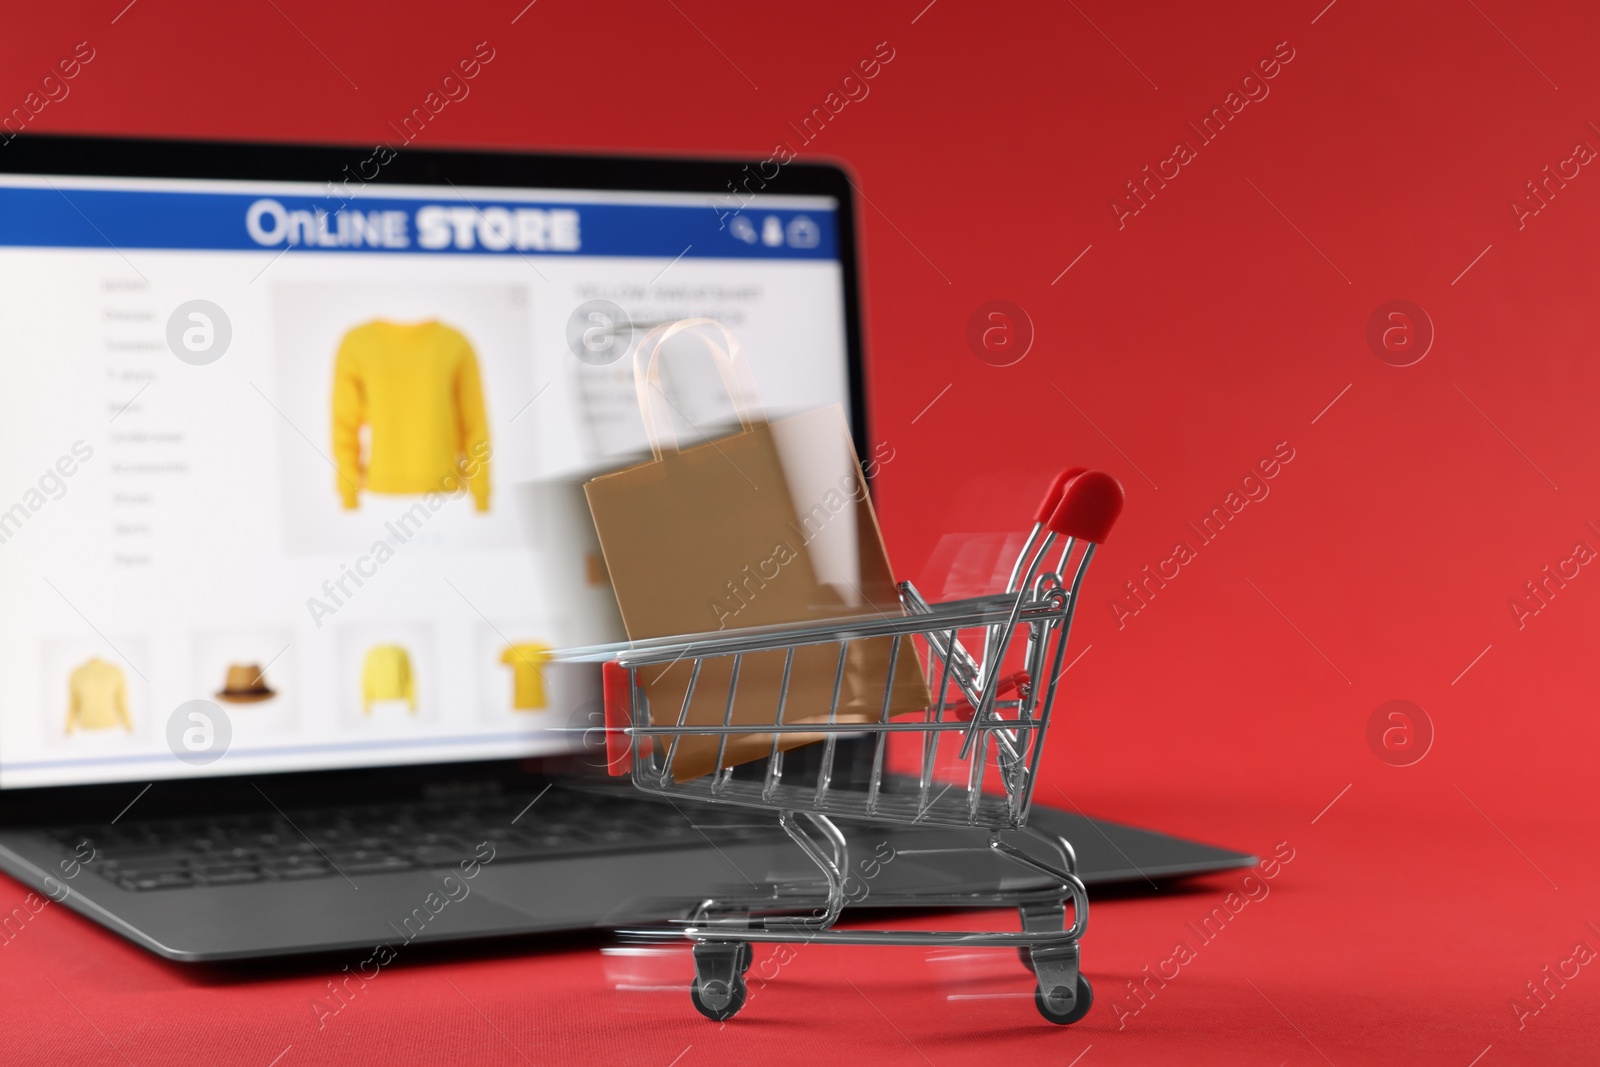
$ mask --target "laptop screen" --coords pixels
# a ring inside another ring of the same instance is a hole
[[[851,403],[839,204],[829,197],[760,197],[710,203],[704,194],[386,184],[346,197],[325,184],[65,176],[0,175],[0,788],[512,758],[576,750],[601,705],[595,668],[545,662],[548,649],[622,637],[580,485],[585,476],[649,453],[633,392],[631,348],[649,324],[700,315],[725,323],[742,341],[769,412]],[[725,417],[728,403],[705,368],[686,358],[667,392],[685,422],[708,426]]]

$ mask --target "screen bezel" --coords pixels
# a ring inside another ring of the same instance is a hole
[[[747,159],[539,153],[501,150],[407,149],[397,149],[365,186],[412,185],[692,193],[719,196],[739,187],[771,195],[823,195],[836,199],[852,433],[858,455],[869,455],[861,302],[853,180],[837,162],[789,162],[770,179],[764,173],[775,164]],[[138,819],[305,805],[324,806],[506,792],[537,788],[543,776],[597,774],[599,770],[579,755],[159,779],[147,786],[137,781],[0,789],[0,825],[110,821],[137,798]],[[22,134],[0,145],[0,174],[130,178],[192,179],[336,183],[360,171],[381,147]]]

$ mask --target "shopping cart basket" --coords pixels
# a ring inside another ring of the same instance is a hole
[[[822,872],[822,882],[771,886],[752,894],[704,900],[676,925],[625,932],[626,936],[691,942],[696,973],[690,996],[699,1012],[720,1022],[743,1007],[754,942],[1015,948],[1036,976],[1035,1003],[1046,1020],[1067,1025],[1085,1016],[1093,990],[1080,972],[1078,944],[1087,922],[1087,898],[1069,841],[1027,827],[1031,799],[1053,704],[1065,667],[1068,635],[1085,569],[1122,508],[1123,489],[1111,475],[1072,468],[1054,479],[1003,593],[931,605],[908,581],[899,586],[903,614],[723,631],[569,650],[555,658],[604,661],[608,753],[613,773],[630,773],[637,789],[671,798],[776,810],[780,827]],[[986,843],[973,848],[1008,858],[1047,880],[1043,887],[979,892],[869,894],[873,906],[1017,906],[1023,931],[883,931],[834,928],[849,899],[850,846],[834,819],[987,829]],[[853,643],[889,640],[881,713],[876,722],[839,721],[840,696]],[[786,653],[773,722],[734,720],[740,664],[748,655]],[[785,708],[797,647],[838,645],[831,706],[826,710]],[[906,641],[916,647],[934,698],[931,706],[913,713],[890,713],[895,669]],[[706,664],[731,661],[722,724],[688,725],[695,687]],[[682,662],[692,665],[678,715],[651,710],[640,675]],[[752,777],[721,766],[729,738],[754,732],[774,737],[763,773]],[[822,735],[820,769],[805,781],[785,780],[782,734]],[[720,738],[715,772],[680,782],[673,774],[680,741],[691,736]],[[835,775],[836,746],[847,735],[871,739],[871,770],[864,783]],[[909,746],[921,771],[910,788],[885,788],[885,757],[894,738],[898,752]],[[1020,653],[1021,669],[1001,673],[1009,652]],[[989,771],[1001,789],[984,789]]]

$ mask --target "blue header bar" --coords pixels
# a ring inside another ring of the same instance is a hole
[[[766,209],[750,205],[735,215],[708,195],[705,205],[671,204],[525,202],[471,198],[453,191],[436,199],[362,197],[350,200],[328,197],[168,191],[0,187],[0,246],[27,247],[280,251],[285,248],[328,253],[361,253],[614,256],[828,260],[838,258],[836,215],[832,209]]]

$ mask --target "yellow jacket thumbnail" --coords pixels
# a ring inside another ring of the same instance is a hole
[[[397,645],[379,645],[370,649],[366,656],[363,672],[363,712],[370,715],[373,702],[403,699],[407,701],[411,712],[415,713],[417,706],[414,675],[410,658],[406,649]]]
[[[455,491],[463,472],[478,511],[489,509],[489,433],[476,353],[462,332],[435,320],[406,325],[377,319],[351,329],[341,341],[335,360],[332,413],[333,448],[338,475],[337,486],[345,508],[357,508],[360,488],[384,494],[412,494]],[[369,427],[368,449],[363,462],[361,427]]]
[[[124,673],[118,667],[95,656],[74,670],[69,675],[69,708],[64,731],[70,735],[75,729],[100,730],[119,725],[131,732],[133,728],[127,705],[127,688]]]

